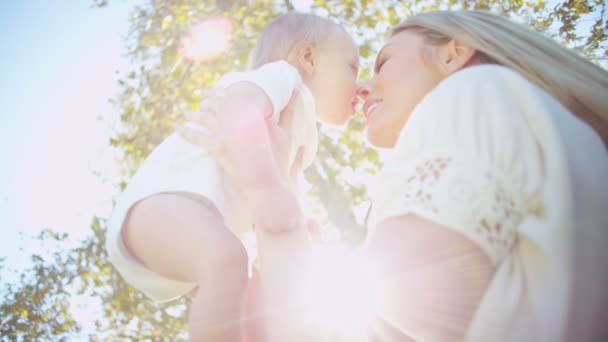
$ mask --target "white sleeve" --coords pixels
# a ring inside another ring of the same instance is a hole
[[[287,105],[291,97],[294,90],[299,88],[302,83],[301,78],[297,69],[285,61],[278,61],[266,64],[255,70],[240,72],[231,72],[222,77],[218,82],[217,87],[224,89],[237,82],[245,81],[253,83],[259,87],[265,92],[272,104],[273,108],[272,118],[274,122],[278,122],[280,113]]]
[[[458,72],[442,82],[422,100],[410,117],[378,178],[378,182],[371,190],[377,222],[389,217],[412,213],[459,232],[473,241],[496,263],[500,262],[515,242],[517,228],[522,220],[529,216],[539,214],[542,209],[540,197],[543,173],[542,154],[524,114],[526,103],[520,92],[540,91],[516,73],[504,67],[492,66],[480,66]]]

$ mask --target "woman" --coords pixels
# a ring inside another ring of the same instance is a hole
[[[384,279],[384,302],[377,314],[385,324],[419,340],[526,341],[595,340],[601,333],[600,326],[593,323],[594,315],[603,309],[607,276],[597,255],[607,249],[604,230],[608,220],[603,211],[608,201],[608,155],[604,146],[608,141],[608,98],[608,73],[543,36],[494,14],[470,11],[453,12],[439,11],[415,15],[397,26],[376,59],[375,76],[362,88],[369,143],[392,150],[372,192],[377,225],[371,230],[367,245],[370,257]],[[572,291],[585,287],[597,301],[577,298]],[[584,274],[572,269],[572,254],[576,265],[585,264]],[[578,243],[581,236],[593,244],[581,247]],[[377,333],[381,341],[388,339],[381,328]],[[590,283],[578,276],[592,277]]]
[[[376,146],[393,147],[393,156],[379,176],[383,181],[374,197],[379,223],[369,242],[371,256],[387,269],[391,285],[400,287],[392,292],[383,313],[387,320],[421,339],[460,339],[463,334],[472,340],[559,340],[564,337],[563,326],[567,319],[571,272],[569,265],[573,230],[598,231],[608,225],[603,211],[607,192],[598,191],[608,170],[606,150],[597,134],[570,113],[581,117],[607,140],[608,73],[542,36],[500,17],[482,12],[432,12],[414,16],[394,29],[391,38],[377,57],[376,74],[367,87],[366,115],[369,119],[368,138]],[[581,161],[580,151],[586,151],[591,160]],[[418,246],[435,247],[431,251]]]

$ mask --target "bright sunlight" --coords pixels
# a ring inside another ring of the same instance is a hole
[[[187,60],[193,62],[206,62],[215,58],[228,49],[231,43],[233,32],[233,28],[232,24],[227,18],[221,17],[214,17],[205,20],[191,28],[182,38],[179,50],[180,54]]]
[[[364,334],[368,324],[374,316],[380,303],[380,288],[377,279],[360,251],[338,246],[324,246],[315,249],[312,271],[312,298],[308,309],[314,323],[326,331],[343,336],[355,336]]]

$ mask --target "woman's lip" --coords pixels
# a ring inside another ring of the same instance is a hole
[[[372,116],[374,110],[377,108],[380,103],[380,101],[372,101],[374,102],[367,103],[365,104],[364,109],[364,114],[367,120],[368,119]]]

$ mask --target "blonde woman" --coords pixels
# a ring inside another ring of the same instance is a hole
[[[378,223],[369,240],[371,257],[386,271],[387,299],[380,315],[387,321],[417,339],[436,340],[511,341],[565,341],[569,313],[580,298],[571,296],[574,272],[571,265],[574,242],[582,236],[598,238],[594,246],[575,246],[605,253],[608,216],[604,212],[608,198],[608,155],[604,145],[608,139],[608,73],[543,36],[500,16],[482,12],[464,11],[460,12],[433,12],[416,15],[395,27],[389,40],[377,57],[375,74],[366,87],[365,113],[368,120],[368,138],[374,145],[392,148],[392,154],[378,178],[382,180],[373,195]],[[596,279],[606,282],[606,269],[596,262]],[[579,321],[571,326],[583,335],[585,322]],[[587,289],[604,296],[600,287]]]
[[[396,27],[377,57],[374,77],[359,91],[365,100],[364,113],[367,120],[367,138],[372,145],[392,149],[376,184],[370,188],[374,204],[375,225],[371,228],[367,245],[369,256],[382,276],[384,301],[378,313],[379,323],[372,328],[377,341],[396,341],[394,330],[422,341],[535,341],[596,340],[603,331],[593,320],[605,305],[607,273],[603,261],[608,249],[606,204],[608,200],[608,155],[605,145],[608,140],[608,73],[543,36],[500,16],[478,11],[439,11],[415,15]]]

